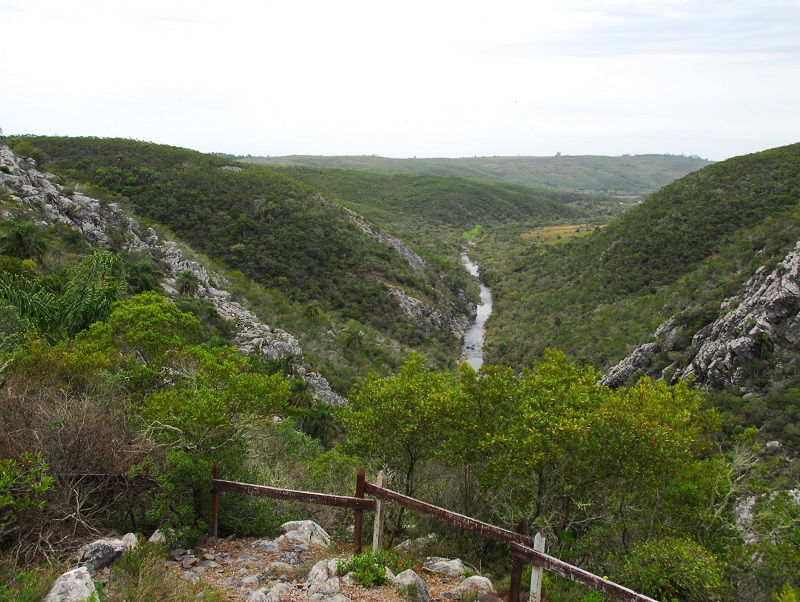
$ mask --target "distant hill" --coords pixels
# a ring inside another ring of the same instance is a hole
[[[511,157],[440,158],[398,159],[373,156],[343,156],[335,157],[294,155],[279,157],[239,157],[239,161],[275,166],[295,166],[344,169],[385,173],[412,173],[498,180],[526,185],[567,191],[640,196],[653,192],[680,177],[710,164],[710,161],[693,156],[665,155],[628,155],[619,157],[599,156]]]
[[[439,260],[456,262],[462,233],[478,225],[489,228],[515,223],[536,224],[584,221],[603,215],[600,221],[606,221],[621,211],[619,203],[611,198],[537,188],[499,181],[481,181],[470,178],[409,173],[378,173],[353,170],[303,167],[275,167],[276,171],[319,190],[327,197],[357,212],[422,249],[437,255]]]

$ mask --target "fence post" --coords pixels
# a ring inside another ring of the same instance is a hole
[[[529,602],[541,602],[542,573],[543,571],[542,567],[532,563],[530,594]],[[533,549],[539,552],[545,553],[545,539],[541,532],[537,532],[534,538],[534,544]]]
[[[363,511],[360,509],[355,509],[354,536],[354,554],[361,554],[362,550]],[[365,488],[365,470],[362,466],[357,473],[356,489],[354,497],[359,498],[364,498]]]
[[[514,556],[513,559],[508,602],[519,602],[521,591],[521,584],[523,568],[523,559],[518,557]],[[526,534],[528,529],[528,520],[523,517],[518,524],[517,533]]]
[[[218,492],[215,484],[212,482],[211,497],[211,539],[216,540],[218,536],[218,511],[219,507]],[[212,478],[216,481],[219,477],[219,469],[216,461],[213,461],[212,468]]]
[[[384,522],[385,510],[384,501],[376,498],[376,503],[374,515],[373,540],[372,547],[375,552],[379,551],[382,547],[384,528]],[[386,488],[386,476],[384,471],[379,471],[375,485],[382,488]]]

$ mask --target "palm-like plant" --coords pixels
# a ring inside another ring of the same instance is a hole
[[[117,254],[105,251],[95,251],[76,267],[61,298],[61,308],[60,315],[64,328],[69,336],[89,327],[94,322],[104,320],[110,315],[113,303],[120,299],[126,289],[126,285],[123,275],[123,265],[121,257]]]
[[[126,272],[126,279],[130,294],[136,294],[159,289],[162,274],[156,265],[151,261],[145,260],[141,260],[129,266]]]
[[[197,292],[199,288],[199,280],[196,274],[190,270],[183,270],[177,277],[175,282],[177,291],[184,295],[194,296]]]
[[[8,221],[4,225],[0,240],[0,250],[3,254],[21,259],[32,259],[40,264],[47,250],[47,243],[43,237],[40,230],[34,223],[25,221],[21,222],[13,221]]]
[[[85,259],[74,269],[63,294],[59,297],[27,275],[6,273],[0,274],[0,301],[14,309],[21,320],[30,324],[40,334],[52,340],[57,340],[74,335],[97,321],[106,319],[110,315],[112,304],[121,297],[125,289],[125,282],[121,272],[122,262],[118,255],[104,251],[97,251]]]

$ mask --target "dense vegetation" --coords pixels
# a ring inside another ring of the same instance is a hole
[[[513,227],[486,239],[477,249],[485,278],[491,283],[496,300],[488,351],[492,362],[522,366],[549,346],[557,345],[572,357],[604,369],[623,357],[653,332],[659,323],[675,313],[684,312],[688,338],[717,315],[721,301],[734,293],[756,268],[782,258],[797,240],[800,144],[715,164],[670,185],[593,235],[556,246],[539,244],[533,239],[518,236],[522,230]]]
[[[489,182],[463,178],[413,174],[385,174],[348,170],[299,167],[277,168],[282,173],[322,191],[326,195],[410,242],[436,260],[452,263],[457,257],[456,249],[461,245],[461,233],[479,224],[483,226],[494,226],[512,223],[546,223],[587,219],[588,213],[576,205],[589,202],[585,195],[565,192],[558,192],[499,182]],[[597,205],[603,199],[591,198]]]
[[[391,285],[439,308],[455,307],[465,310],[465,300],[456,293],[467,286],[467,276],[457,270],[445,279],[435,272],[424,275],[414,271],[391,247],[364,233],[341,209],[323,200],[312,188],[266,168],[236,165],[219,157],[178,148],[127,140],[86,138],[27,137],[19,140],[45,154],[52,168],[68,182],[90,185],[93,193],[130,207],[140,216],[164,226],[199,251],[287,299],[290,310],[283,310],[279,318],[302,328],[302,322],[286,313],[303,314],[303,309],[291,310],[291,306],[321,310],[319,324],[328,317],[339,325],[339,330],[354,329],[369,332],[372,340],[386,337],[428,353],[446,365],[455,361],[459,352],[457,339],[448,331],[426,331],[400,311],[398,301],[388,290]],[[348,387],[351,378],[336,377],[327,356],[330,349],[319,348],[319,337],[312,333],[318,344],[308,344],[308,352],[334,382]]]

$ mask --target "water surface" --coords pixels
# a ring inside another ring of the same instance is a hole
[[[462,262],[470,274],[479,280],[480,284],[480,302],[477,308],[477,313],[474,320],[465,330],[462,352],[462,358],[477,371],[483,364],[483,349],[485,334],[485,324],[492,311],[492,298],[490,289],[480,281],[479,265],[471,261],[466,251],[461,251],[461,258]]]

